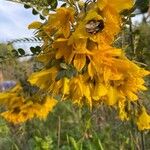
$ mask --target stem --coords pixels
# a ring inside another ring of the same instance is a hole
[[[123,29],[122,33],[121,38],[122,36],[121,46],[123,50],[124,48],[125,43],[124,45],[125,42],[125,34]]]
[[[131,48],[134,55],[135,53],[134,42],[133,35],[132,22],[131,17],[129,17],[130,27],[129,25],[130,34]]]
[[[61,125],[61,120],[59,115],[58,117],[58,134],[57,145],[57,149],[59,150],[60,144],[60,137]]]
[[[145,143],[144,132],[140,132],[141,136],[141,150],[145,150]]]

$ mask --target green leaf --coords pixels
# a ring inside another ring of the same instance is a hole
[[[64,3],[60,6],[62,7],[66,7],[67,3]]]
[[[60,67],[63,69],[68,69],[68,67],[66,63],[60,63]]]
[[[36,46],[35,49],[37,53],[40,53],[41,51],[41,47],[40,46]]]
[[[1,59],[5,59],[5,57],[4,56],[0,56]]]
[[[39,13],[34,9],[32,9],[32,13],[33,15],[37,15]]]
[[[35,8],[39,11],[42,11],[43,7],[39,6],[38,6]]]
[[[18,51],[21,55],[25,55],[25,51],[21,48],[19,48]]]
[[[30,50],[33,54],[37,54],[41,52],[41,47],[39,46],[35,46],[37,47],[30,47]]]
[[[30,51],[34,54],[36,54],[36,49],[34,47],[30,47]]]
[[[149,0],[136,0],[135,4],[136,8],[138,8],[142,13],[146,13],[148,11],[149,5],[148,7],[149,3]]]
[[[73,137],[69,137],[71,143],[74,149],[75,150],[79,150],[78,144],[77,143]]]
[[[46,18],[44,16],[40,15],[40,19],[45,20]]]
[[[60,71],[59,71],[55,79],[55,81],[59,81],[61,78],[66,77],[67,71],[68,70],[62,70]]]
[[[19,57],[19,55],[17,50],[13,49],[12,52],[13,55],[17,57],[18,55]]]
[[[26,4],[24,4],[24,8],[28,9],[32,7],[31,6]]]
[[[57,0],[47,0],[48,4],[50,5],[52,10],[57,8],[58,3]]]
[[[45,9],[43,9],[42,13],[45,17],[46,16],[49,14],[49,9],[47,8]]]

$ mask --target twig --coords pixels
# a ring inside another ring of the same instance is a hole
[[[59,150],[60,146],[60,137],[61,125],[61,120],[59,115],[58,118],[58,131],[57,136],[58,134],[57,142],[57,146],[58,150]]]
[[[145,150],[145,143],[144,132],[140,132],[141,136],[141,150]]]

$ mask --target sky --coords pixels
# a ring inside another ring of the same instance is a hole
[[[37,20],[38,18],[38,16],[36,16],[32,15],[31,9],[25,9],[23,6],[23,5],[11,2],[4,0],[0,0],[0,43],[2,42],[6,42],[15,39],[17,39],[25,37],[29,37],[33,36],[33,30],[28,30],[27,26],[32,22]]]

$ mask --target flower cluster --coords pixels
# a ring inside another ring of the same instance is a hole
[[[0,114],[5,118],[5,119],[16,124],[24,122],[31,119],[35,117],[37,117],[41,119],[46,119],[46,118],[48,114],[56,104],[57,102],[56,100],[51,97],[47,96],[42,96],[44,97],[39,100],[39,95],[36,95],[38,94],[32,96],[30,95],[25,95],[28,93],[23,92],[23,89],[21,85],[19,84],[18,84],[8,92],[0,94],[0,103],[2,103],[6,106],[8,110]]]
[[[97,2],[93,2],[83,7],[79,12],[71,7],[62,7],[57,9],[55,13],[49,14],[49,18],[45,23],[35,22],[29,25],[29,29],[38,29],[38,36],[41,37],[44,43],[42,47],[42,52],[37,57],[38,61],[42,62],[45,67],[40,71],[33,73],[28,80],[32,86],[37,86],[42,91],[49,94],[51,98],[45,97],[42,103],[32,100],[26,104],[26,100],[22,99],[22,97],[16,95],[8,101],[9,97],[11,97],[12,92],[6,95],[4,99],[7,99],[6,106],[8,107],[8,111],[1,114],[7,119],[14,122],[21,122],[36,116],[43,118],[56,103],[55,98],[59,95],[63,101],[70,99],[75,103],[82,107],[85,103],[88,104],[91,109],[95,105],[105,104],[109,106],[115,106],[119,112],[119,116],[121,120],[126,120],[130,119],[132,109],[132,104],[138,104],[138,92],[146,89],[143,77],[149,74],[150,72],[141,68],[128,59],[125,55],[124,51],[111,46],[114,41],[115,36],[120,32],[122,22],[120,13],[125,9],[130,9],[133,5],[133,0],[123,0],[121,5],[120,0],[114,0],[113,3],[109,0],[98,0]],[[138,112],[136,115],[137,125],[140,130],[149,129],[150,127],[150,117],[146,112],[144,108],[137,108]],[[19,119],[16,119],[16,115],[18,115]],[[147,124],[142,123],[146,120]],[[13,119],[9,119],[11,115]],[[30,107],[33,110],[30,112]],[[16,101],[14,106],[14,101]]]

